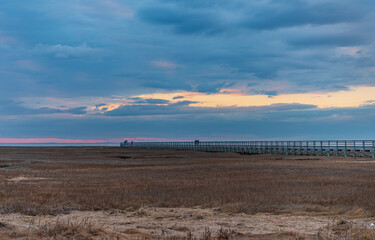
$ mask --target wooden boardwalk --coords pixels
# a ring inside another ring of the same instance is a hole
[[[350,157],[375,157],[375,140],[335,140],[333,141],[204,141],[182,142],[145,142],[121,143],[120,146],[126,148],[130,147],[135,148],[158,149],[169,149],[195,151],[220,152],[236,152],[244,154],[274,154],[297,155],[305,155],[330,156],[332,155]]]

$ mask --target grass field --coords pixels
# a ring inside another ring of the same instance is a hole
[[[26,238],[30,235],[17,235],[14,229],[4,227],[13,225],[10,219],[1,221],[1,217],[21,215],[31,219],[35,216],[46,218],[56,215],[65,216],[79,211],[83,213],[120,211],[124,214],[136,213],[142,215],[142,210],[147,216],[150,209],[157,210],[167,208],[185,214],[183,209],[206,209],[223,216],[233,216],[263,214],[258,216],[280,215],[287,216],[320,216],[328,220],[331,227],[329,234],[321,229],[314,234],[301,234],[305,236],[338,236],[344,232],[352,234],[356,233],[373,234],[373,230],[357,226],[354,220],[361,219],[367,224],[375,215],[375,163],[372,159],[358,158],[266,155],[241,155],[233,153],[212,153],[158,150],[136,150],[113,147],[82,147],[20,148],[2,147],[0,151],[0,232]],[[51,234],[46,235],[41,232],[51,232],[45,223],[42,228],[33,227],[39,231],[37,239],[51,238]],[[335,218],[346,218],[345,227],[335,233],[332,229],[337,229]],[[217,237],[230,227],[207,230]],[[246,235],[225,233],[228,238],[245,238],[250,235],[247,231]],[[154,238],[156,234],[146,233],[150,235],[136,235],[142,238]],[[284,236],[296,237],[298,233],[284,232]],[[128,238],[127,234],[117,232],[117,238]],[[184,235],[183,239],[188,239],[189,229],[184,229]],[[264,239],[270,239],[278,235],[264,234]],[[158,233],[158,238],[172,237],[173,234],[165,235]],[[204,238],[204,231],[195,236],[197,238]],[[206,227],[204,218],[196,220]],[[94,235],[87,234],[85,239],[90,239]],[[56,239],[64,235],[52,234]],[[61,227],[54,219],[55,223],[54,228]]]

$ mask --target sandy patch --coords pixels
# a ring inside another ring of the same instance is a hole
[[[336,161],[334,162],[341,163],[356,163],[354,164],[361,163],[375,163],[375,161],[373,160],[344,160],[340,161]]]
[[[45,180],[49,179],[48,178],[34,177],[30,177],[18,176],[20,177],[16,177],[9,179],[5,180],[9,182],[14,182],[29,181]]]

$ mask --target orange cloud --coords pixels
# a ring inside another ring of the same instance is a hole
[[[358,86],[354,87],[350,87],[348,91],[328,92],[318,92],[294,94],[280,94],[271,98],[267,95],[247,95],[240,93],[240,90],[230,90],[226,89],[222,93],[210,94],[191,92],[162,93],[137,96],[144,98],[155,98],[168,100],[175,103],[181,99],[172,99],[177,96],[183,96],[185,100],[196,102],[189,105],[193,107],[224,107],[235,106],[239,107],[260,106],[264,106],[281,103],[287,104],[291,104],[293,103],[315,105],[319,108],[346,107],[357,107],[367,103],[375,99],[375,87],[365,86]]]
[[[331,92],[316,92],[292,94],[282,94],[270,97],[267,95],[248,95],[244,93],[242,89],[222,89],[220,92],[212,94],[197,92],[179,92],[159,93],[138,95],[129,97],[87,98],[62,99],[56,98],[33,98],[24,99],[24,102],[28,103],[27,107],[39,108],[46,107],[61,108],[58,106],[72,107],[87,106],[88,115],[92,114],[103,113],[114,110],[122,106],[135,104],[135,98],[146,99],[161,99],[169,101],[171,103],[176,103],[180,101],[191,101],[190,107],[229,107],[234,106],[239,107],[266,106],[274,104],[300,104],[315,105],[319,108],[331,108],[354,107],[358,107],[362,105],[371,104],[375,103],[375,87],[371,86],[355,86],[343,91]]]

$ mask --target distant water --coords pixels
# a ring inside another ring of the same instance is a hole
[[[45,147],[64,146],[119,146],[120,143],[0,143],[0,146],[15,146],[34,147]]]

